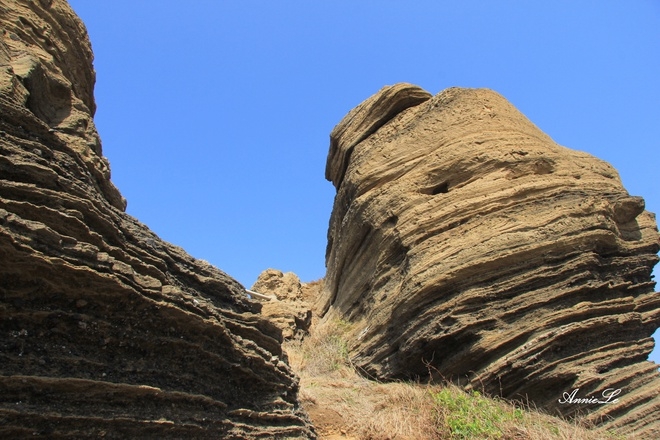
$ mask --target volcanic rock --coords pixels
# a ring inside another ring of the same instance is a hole
[[[0,0],[0,200],[0,438],[44,436],[50,438],[311,438],[316,437],[297,402],[298,380],[283,359],[280,330],[259,314],[260,305],[248,299],[243,286],[219,270],[160,239],[146,227],[124,212],[125,201],[110,181],[110,173],[92,117],[94,113],[92,53],[85,28],[63,0]]]
[[[251,290],[265,295],[269,295],[274,299],[262,301],[262,314],[270,319],[281,331],[284,339],[301,339],[307,334],[312,322],[312,311],[309,304],[303,300],[303,285],[297,275],[291,272],[284,273],[275,269],[267,269],[259,275]]]
[[[303,298],[302,284],[298,276],[291,272],[284,273],[276,269],[267,269],[260,274],[251,288],[252,290],[263,293],[268,293],[274,296],[279,300],[297,301]]]
[[[660,324],[660,295],[654,292],[651,270],[658,260],[659,238],[654,215],[644,210],[644,199],[628,195],[612,166],[588,154],[559,146],[498,94],[490,90],[450,88],[434,96],[408,83],[384,88],[349,113],[333,130],[325,175],[337,188],[328,234],[323,313],[352,322],[351,351],[354,363],[367,375],[383,380],[427,377],[457,381],[466,387],[513,399],[523,399],[549,411],[571,417],[580,413],[623,434],[635,432],[643,438],[660,438],[660,376],[657,365],[646,360],[654,345],[651,335]],[[575,398],[599,397],[608,390],[621,390],[616,403],[598,404],[559,403],[575,389]]]

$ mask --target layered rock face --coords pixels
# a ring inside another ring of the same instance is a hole
[[[660,295],[654,292],[651,270],[658,260],[659,238],[653,213],[645,212],[643,199],[627,194],[612,166],[587,154],[558,146],[501,96],[489,90],[449,89],[435,96],[407,83],[385,88],[352,110],[333,131],[325,176],[338,188],[328,233],[327,264],[323,310],[327,316],[337,315],[353,323],[352,353],[354,362],[369,376],[384,379],[428,377],[458,381],[468,387],[515,399],[528,399],[539,407],[568,416],[591,412],[590,418],[625,433],[636,431],[644,438],[659,438],[660,380],[656,365],[645,360],[655,344],[650,336],[660,324]],[[599,404],[559,403],[564,393],[579,389],[574,398],[599,397],[606,389],[621,389],[617,403]]]
[[[248,300],[243,287],[224,273],[165,242],[123,211],[126,203],[109,179],[109,171],[92,118],[94,112],[92,55],[85,28],[64,1],[0,0],[2,35],[0,43],[0,437],[9,438],[41,436],[59,438],[306,438],[315,436],[297,402],[298,381],[286,363],[280,345],[282,332],[258,313],[260,305]]]

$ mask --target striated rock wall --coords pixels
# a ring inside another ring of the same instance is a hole
[[[0,437],[87,438],[97,436],[113,438],[311,438],[315,436],[297,401],[298,382],[280,350],[281,332],[258,313],[261,306],[248,300],[242,286],[219,270],[165,242],[124,212],[125,202],[110,180],[109,169],[92,118],[94,111],[92,54],[85,28],[63,0],[0,0],[0,229]]]
[[[450,88],[435,96],[407,83],[383,88],[348,114],[333,130],[325,175],[337,188],[328,234],[327,271],[322,309],[326,316],[337,315],[353,323],[352,359],[367,375],[384,380],[413,377],[445,378],[507,398],[528,399],[541,408],[568,416],[591,412],[590,418],[625,433],[636,431],[645,439],[660,436],[660,377],[655,364],[645,361],[654,344],[651,335],[660,324],[660,298],[650,274],[658,259],[659,239],[654,215],[644,210],[644,200],[626,193],[614,168],[590,155],[558,146],[497,93],[487,90]],[[598,396],[608,388],[621,389],[618,403],[605,405],[560,404],[564,392],[580,389],[576,397]]]

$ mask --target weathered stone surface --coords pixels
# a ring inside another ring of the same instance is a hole
[[[643,438],[660,438],[660,377],[655,364],[645,361],[653,346],[651,335],[660,324],[660,295],[654,292],[651,270],[658,260],[659,239],[654,215],[644,210],[644,200],[626,193],[614,168],[590,155],[558,146],[496,92],[453,88],[432,97],[413,85],[401,84],[384,88],[348,114],[332,132],[326,175],[338,188],[329,227],[323,310],[326,316],[338,315],[353,324],[352,361],[368,374],[381,379],[434,376],[458,381],[466,386],[510,398],[528,399],[542,408],[569,416],[582,412],[624,434],[635,431]],[[559,404],[563,392],[579,389],[578,397],[597,395],[609,388],[622,389],[618,403],[605,405]],[[410,95],[420,97],[399,107],[397,97]]]
[[[109,169],[92,118],[94,112],[92,54],[84,27],[63,0],[0,0],[0,199],[0,438],[43,436],[50,438],[301,438],[315,437],[297,402],[298,379],[284,362],[279,329],[258,314],[260,305],[247,299],[243,287],[219,270],[165,242],[123,211],[126,203],[109,179]]]
[[[262,294],[272,296],[274,300],[262,301],[262,314],[270,319],[281,331],[283,339],[301,339],[307,334],[312,322],[312,311],[310,306],[303,298],[304,292],[303,285],[297,275],[291,272],[284,273],[275,269],[267,269],[259,275],[251,290]]]
[[[286,300],[291,301],[302,300],[303,297],[302,284],[298,276],[291,272],[284,273],[281,271],[271,268],[264,271],[260,274],[251,289],[257,292],[274,295],[279,300]]]

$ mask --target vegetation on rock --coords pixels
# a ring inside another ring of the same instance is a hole
[[[466,392],[452,383],[423,383],[406,381],[382,382],[365,378],[351,361],[347,351],[352,324],[335,319],[313,325],[308,336],[302,341],[287,341],[284,345],[292,366],[301,379],[301,403],[309,414],[322,439],[409,440],[461,439],[598,440],[615,440],[623,437],[603,429],[547,415],[525,402],[511,402],[486,396],[477,391]],[[624,437],[632,439],[645,437],[631,435]]]
[[[660,325],[660,300],[650,273],[658,260],[660,240],[654,215],[644,210],[644,200],[627,193],[612,166],[590,155],[559,146],[501,96],[491,90],[450,88],[434,96],[411,84],[388,85],[349,112],[332,132],[325,175],[337,189],[329,227],[324,291],[320,301],[323,320],[341,318],[354,328],[347,340],[351,359],[365,375],[383,380],[450,380],[469,390],[480,390],[509,399],[526,399],[547,411],[570,417],[579,415],[628,435],[660,436],[660,375],[655,364],[646,360],[654,345],[651,335]],[[609,404],[560,403],[562,395],[579,389],[584,400],[613,390],[622,394]]]
[[[403,439],[537,439],[660,438],[660,375],[655,364],[644,361],[654,345],[650,335],[660,324],[660,302],[650,275],[660,247],[655,217],[644,210],[644,200],[627,194],[612,166],[591,156],[559,147],[496,92],[451,88],[435,96],[409,83],[386,87],[356,108],[333,130],[325,175],[338,189],[328,234],[326,279],[304,284],[295,275],[268,269],[255,284],[256,299],[227,274],[165,242],[125,212],[126,202],[112,182],[94,123],[92,51],[85,28],[64,0],[0,0],[0,436],[10,438],[40,436],[51,438],[317,438],[309,416],[323,438]],[[619,397],[606,405],[577,398],[579,405],[563,405],[576,389],[591,394],[614,389]]]

